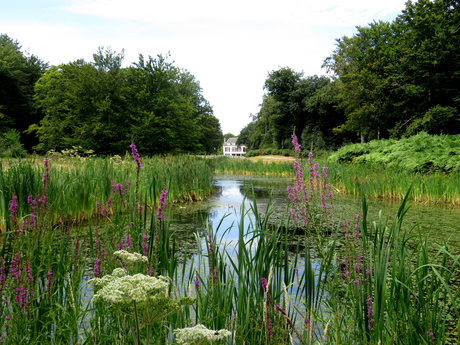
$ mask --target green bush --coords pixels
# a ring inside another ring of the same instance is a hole
[[[447,172],[458,171],[460,166],[460,135],[429,135],[425,131],[411,137],[398,140],[393,139],[385,140],[375,140],[368,143],[347,145],[341,148],[330,156],[330,161],[339,163],[364,164],[383,165],[387,168],[402,169],[409,172],[417,172],[440,171]]]

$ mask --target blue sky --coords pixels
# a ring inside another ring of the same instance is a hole
[[[23,47],[43,60],[55,65],[83,58],[89,62],[99,46],[109,46],[118,53],[125,48],[125,66],[138,61],[138,54],[154,56],[170,52],[176,66],[190,71],[200,81],[204,97],[213,105],[214,113],[220,120],[224,133],[237,134],[250,121],[249,114],[258,112],[264,91],[263,84],[269,72],[285,66],[304,72],[305,76],[326,74],[321,68],[323,60],[332,53],[336,38],[354,35],[356,26],[362,26],[374,20],[392,21],[404,8],[404,0],[375,1],[371,0],[282,0],[237,0],[227,1],[205,0],[129,0],[0,0],[0,32],[18,40]]]

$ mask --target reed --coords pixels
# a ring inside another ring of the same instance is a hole
[[[128,184],[134,189],[136,179],[135,174],[129,172],[133,170],[133,163],[126,156],[124,160],[113,160],[98,158],[83,159],[67,157],[50,159],[50,181],[47,194],[52,221],[55,225],[61,218],[65,221],[76,224],[97,214],[97,202],[102,204],[108,201],[113,184]],[[203,200],[212,192],[212,174],[208,161],[198,157],[184,155],[174,156],[154,157],[143,159],[143,171],[139,183],[139,194],[147,197],[145,201],[149,208],[159,200],[152,200],[152,194],[145,193],[154,186],[157,191],[167,187],[169,192],[168,197],[170,202],[175,203]],[[42,158],[37,157],[33,159],[13,160],[2,160],[0,170],[0,218],[3,230],[11,226],[8,207],[14,193],[17,197],[19,218],[27,215],[28,207],[27,201],[29,195],[35,196],[40,194],[42,175]]]

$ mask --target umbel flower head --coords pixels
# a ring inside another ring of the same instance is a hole
[[[148,258],[145,256],[139,253],[131,253],[127,251],[123,250],[118,250],[113,253],[114,256],[121,259],[125,262],[129,264],[132,264],[138,262],[148,262]]]
[[[230,331],[224,329],[216,331],[207,329],[204,325],[199,324],[193,327],[181,329],[175,329],[173,332],[176,337],[177,344],[197,345],[206,344],[211,344],[216,341],[220,340],[232,334]]]
[[[116,303],[131,301],[141,302],[145,301],[153,294],[163,291],[167,288],[169,284],[164,277],[153,277],[141,274],[136,274],[132,276],[126,274],[125,270],[120,268],[116,268],[111,275],[107,275],[101,278],[95,278],[90,280],[95,286],[101,289],[93,296],[92,300],[93,302],[104,301]]]

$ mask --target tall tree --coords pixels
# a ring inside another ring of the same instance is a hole
[[[4,34],[0,34],[0,133],[4,133],[13,128],[19,131],[21,136],[21,140],[25,145],[28,150],[37,143],[34,137],[23,133],[30,125],[40,120],[41,114],[34,109],[33,104],[34,84],[41,76],[48,65],[41,60],[36,56],[26,52],[21,51],[21,45],[15,40]]]
[[[273,113],[270,118],[273,128],[273,139],[280,144],[282,148],[284,144],[284,140],[290,138],[293,128],[296,124],[297,120],[289,105],[289,101],[292,93],[295,89],[296,85],[301,79],[303,75],[303,72],[296,72],[288,67],[284,67],[278,70],[270,72],[265,82],[264,87],[273,98],[277,102],[275,106],[276,109]]]
[[[31,126],[29,131],[35,131],[40,140],[37,150],[64,149],[73,146],[81,146],[87,149],[93,149],[99,154],[109,154],[123,152],[130,141],[129,130],[129,114],[126,99],[126,88],[125,84],[126,72],[120,67],[124,57],[124,52],[118,54],[109,48],[105,50],[101,48],[93,55],[94,63],[88,63],[83,60],[78,60],[69,64],[51,67],[36,84],[34,97],[36,106],[45,115],[42,121],[38,124]]]

